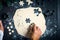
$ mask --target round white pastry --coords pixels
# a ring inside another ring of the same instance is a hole
[[[30,24],[33,23],[37,24],[35,25],[37,26],[41,29],[42,33],[41,35],[45,32],[46,28],[44,15],[42,13],[42,9],[38,7],[29,7],[27,8],[17,9],[13,18],[15,27],[18,33],[19,34],[26,37],[26,34],[28,30],[26,29],[28,29]],[[34,9],[38,9],[38,11],[40,11],[39,15],[37,16],[38,13],[34,13]],[[27,22],[26,19],[30,20]],[[29,23],[29,21],[30,21],[30,22]]]

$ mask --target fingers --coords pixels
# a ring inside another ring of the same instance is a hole
[[[34,27],[34,31],[41,29],[39,27],[35,25]]]
[[[33,22],[29,27],[32,32],[34,31],[35,24]]]
[[[34,31],[33,32],[37,31],[40,32],[41,35],[42,31],[41,30],[38,26],[34,25],[33,29]]]
[[[35,32],[36,30],[41,31],[40,28],[33,23],[30,25],[30,30],[31,32]]]
[[[39,30],[40,28],[39,27],[35,25],[33,31],[34,29],[34,32]]]
[[[28,31],[26,35],[26,36],[30,38],[32,35],[34,31],[34,28],[35,24],[33,23],[29,25]]]

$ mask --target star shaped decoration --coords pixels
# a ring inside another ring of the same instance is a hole
[[[30,18],[26,18],[25,22],[26,20],[26,23],[30,23],[31,19],[30,21]]]
[[[38,15],[42,12],[38,10],[40,9],[34,9],[34,13],[38,16],[40,16]]]
[[[24,3],[25,2],[21,1],[19,3],[22,7]]]
[[[26,0],[28,3],[29,6],[31,3],[34,3],[30,0]]]
[[[38,13],[38,9],[34,9],[34,13]]]

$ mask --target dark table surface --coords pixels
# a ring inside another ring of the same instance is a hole
[[[59,31],[60,29],[58,25],[58,18],[59,16],[58,16],[58,10],[57,10],[58,7],[57,7],[58,6],[57,0],[43,0],[43,1],[42,0],[39,0],[37,1],[35,0],[33,1],[33,4],[31,4],[32,7],[41,7],[42,8],[42,11],[44,15],[46,20],[46,26],[47,26],[47,28],[44,34],[41,36],[40,40],[59,40],[59,34],[60,32]],[[28,2],[24,1],[24,3],[23,6],[22,6],[19,4],[19,1],[15,1],[15,2],[12,1],[11,3],[8,2],[8,4],[6,5],[4,4],[3,8],[2,8],[2,10],[0,10],[0,12],[1,14],[0,15],[3,15],[3,17],[1,19],[3,20],[4,28],[5,28],[4,37],[3,40],[30,40],[28,38],[26,38],[18,34],[17,32],[14,25],[14,20],[13,20],[13,17],[17,9],[20,9],[20,8],[28,8],[30,5],[28,5]],[[9,27],[11,27],[11,25],[13,26],[13,28],[10,28],[11,30],[14,30],[14,33],[11,34],[11,35],[9,35],[9,32],[11,32],[11,31],[8,31],[7,27],[9,26]],[[11,25],[9,24],[10,21],[12,24]],[[9,5],[7,6],[7,5]],[[5,16],[5,18],[4,17]],[[34,4],[35,4],[35,5]]]

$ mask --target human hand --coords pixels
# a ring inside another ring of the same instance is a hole
[[[4,32],[4,28],[1,20],[0,21],[0,30]]]
[[[33,28],[30,24],[30,32],[29,30],[30,34],[29,33],[31,40],[39,40],[40,36],[41,38],[41,33],[42,33],[39,27],[34,24],[33,23]]]

